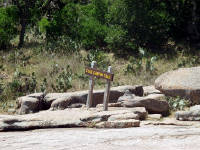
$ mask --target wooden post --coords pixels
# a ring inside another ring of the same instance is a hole
[[[91,76],[89,80],[89,90],[87,98],[87,108],[90,108],[92,106],[93,94],[94,80],[94,76]],[[96,66],[96,61],[92,61],[91,66],[91,68],[95,68]]]
[[[104,111],[107,111],[108,109],[108,104],[109,100],[110,92],[111,81],[109,80],[107,80],[106,88],[104,94]],[[107,70],[108,73],[112,73],[112,68],[110,65],[108,68],[108,72]]]

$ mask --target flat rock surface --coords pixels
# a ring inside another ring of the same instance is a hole
[[[0,149],[3,150],[134,150],[173,150],[199,150],[200,144],[200,128],[193,127],[159,126],[144,126],[137,128],[115,129],[87,129],[83,128],[59,129],[44,129],[22,132],[4,132],[0,133]]]
[[[163,118],[160,120],[149,120],[141,121],[141,126],[148,125],[156,125],[160,127],[160,125],[165,125],[180,126],[187,126],[196,127],[200,128],[200,122],[198,121],[177,121],[175,117],[166,117],[168,118]]]
[[[147,113],[145,109],[146,108],[141,107],[133,108],[111,107],[110,106],[109,111],[102,111],[102,108],[89,108],[91,109],[83,108],[74,108],[62,110],[52,111],[46,110],[48,111],[40,111],[39,113],[22,115],[0,115],[0,131],[21,130],[26,130],[44,128],[69,127],[90,127],[90,123],[94,123],[101,121],[107,121],[108,117],[112,115],[117,115],[129,113],[138,114],[138,115],[141,119],[146,118]]]

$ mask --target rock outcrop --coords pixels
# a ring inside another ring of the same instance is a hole
[[[190,68],[181,68],[177,70],[167,72],[158,77],[155,82],[155,88],[160,91],[166,95],[171,96],[179,96],[183,98],[190,99],[193,103],[198,104],[200,103],[200,77],[199,79],[200,73],[200,67],[194,67]]]
[[[169,105],[167,101],[163,100],[164,96],[163,94],[153,94],[146,96],[142,97],[134,96],[127,96],[125,93],[125,96],[120,97],[118,102],[122,102],[121,103],[122,106],[131,108],[134,107],[145,107],[148,112],[150,113],[154,113],[161,114],[165,116],[168,115],[169,111]]]
[[[76,91],[78,92],[60,93],[50,93],[45,96],[43,93],[36,93],[18,98],[17,101],[17,109],[18,114],[26,114],[33,113],[37,112],[41,110],[46,110],[50,108],[50,110],[63,110],[63,109],[75,107],[73,104],[86,104],[87,99],[88,91]],[[135,94],[136,95],[143,95],[143,90],[142,86],[118,86],[120,87],[115,87],[111,88],[110,93],[110,97],[109,102],[112,103],[116,103],[119,97],[123,95],[126,91],[128,91]],[[102,90],[94,90],[93,95],[93,100],[92,105],[94,108],[97,104],[101,104],[103,103],[104,89]]]
[[[35,94],[26,95],[28,96],[19,97],[16,102],[17,104],[17,113],[20,114],[26,114],[38,112],[38,111],[43,109],[44,105],[43,102],[44,94],[42,93],[33,93]]]
[[[64,93],[66,94],[61,93],[60,97],[58,93],[54,95],[55,94],[47,94],[45,98],[46,103],[51,103],[51,110],[61,109],[65,109],[66,108],[71,104],[77,103],[81,103],[86,104],[87,99],[88,91],[79,91],[81,92]],[[135,94],[136,95],[143,95],[143,90],[142,86],[118,86],[120,87],[115,87],[111,88],[110,93],[109,103],[116,103],[119,97],[123,95],[126,92],[124,91],[128,91]],[[95,90],[93,93],[93,99],[92,106],[94,107],[98,104],[102,104],[103,102],[104,90]]]

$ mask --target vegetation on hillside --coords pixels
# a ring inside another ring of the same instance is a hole
[[[164,72],[182,67],[188,67],[200,65],[199,55],[200,29],[200,12],[198,0],[168,0],[164,1],[160,0],[9,0],[9,5],[3,5],[7,0],[0,0],[0,109],[6,110],[10,107],[14,106],[14,100],[19,96],[25,95],[34,92],[63,92],[88,89],[88,77],[84,72],[85,66],[89,66],[91,61],[96,60],[100,69],[107,70],[108,65],[112,65],[115,75],[113,85],[136,84],[148,85],[152,84],[157,76]],[[105,82],[97,79],[95,88],[102,88]],[[182,106],[182,100],[179,105]]]

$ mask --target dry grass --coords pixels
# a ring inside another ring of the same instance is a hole
[[[84,69],[89,62],[85,61],[86,57],[89,52],[82,50],[77,53],[70,54],[64,53],[53,53],[45,51],[42,44],[35,43],[30,46],[27,46],[19,51],[12,50],[5,52],[0,51],[0,66],[2,65],[4,69],[0,69],[0,73],[3,73],[7,75],[7,78],[5,78],[1,81],[5,84],[11,81],[16,68],[21,72],[29,75],[33,72],[35,72],[38,84],[42,82],[45,77],[48,83],[47,92],[54,92],[50,84],[54,84],[56,80],[59,73],[61,72],[62,68],[66,68],[69,64],[73,74],[72,81],[72,87],[69,91],[83,90],[88,89],[88,82],[87,77],[84,73]],[[168,59],[160,55],[157,60],[153,64],[155,68],[152,74],[144,69],[142,69],[137,75],[133,72],[125,74],[126,66],[131,63],[127,58],[123,58],[117,57],[112,53],[105,53],[106,61],[109,61],[113,69],[113,73],[115,74],[114,79],[113,86],[126,85],[150,85],[154,84],[155,79],[161,74],[168,71],[173,70],[179,67],[180,65],[188,67],[195,66],[199,64],[198,62],[191,64],[190,62],[193,58],[193,56],[180,53],[175,57]],[[2,107],[4,105],[9,105],[11,107],[15,105],[13,99],[9,95],[13,93],[7,93],[7,97],[4,97],[4,101],[0,99],[0,112],[5,111]],[[103,88],[105,81],[101,80],[96,81],[95,89]],[[25,57],[31,57],[28,60],[23,62],[22,54]],[[58,72],[54,72],[53,71],[55,65],[58,66],[59,70]],[[148,58],[143,58],[142,67],[145,68],[145,60]],[[13,56],[14,52],[17,55]],[[38,87],[37,92],[40,91]],[[107,71],[107,68],[103,69]],[[50,74],[53,72],[53,76]],[[185,60],[187,62],[184,64]]]

